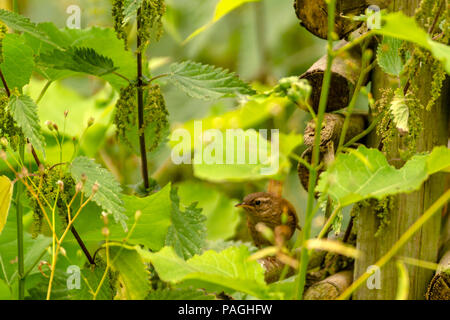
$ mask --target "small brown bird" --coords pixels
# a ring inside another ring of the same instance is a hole
[[[285,240],[289,240],[297,229],[302,230],[298,224],[298,218],[295,209],[291,203],[284,199],[273,194],[265,192],[257,192],[249,195],[245,197],[243,202],[235,206],[245,209],[247,216],[247,223],[252,239],[257,247],[261,247],[265,245],[272,245],[261,233],[256,230],[256,226],[258,223],[262,223],[273,231],[278,226],[279,226],[284,224],[289,227],[289,231],[286,235]],[[285,219],[283,219],[283,214],[285,214]]]

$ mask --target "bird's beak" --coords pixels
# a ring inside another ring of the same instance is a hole
[[[242,208],[246,209],[244,208],[249,208],[250,206],[244,203],[239,203],[234,206],[238,208]]]

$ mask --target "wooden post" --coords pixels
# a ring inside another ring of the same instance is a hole
[[[336,111],[347,107],[349,104],[355,89],[356,85],[361,73],[361,48],[356,46],[343,55],[335,57],[332,67],[332,74],[328,102],[326,110],[328,112]],[[317,113],[320,100],[323,78],[325,73],[327,62],[326,54],[310,67],[300,78],[308,80],[313,89],[310,101],[312,107]],[[349,42],[342,40],[333,48],[337,50]],[[367,84],[364,81],[363,85]]]
[[[374,236],[380,224],[373,207],[366,207],[362,209],[356,221],[357,233],[357,249],[364,253],[363,257],[356,260],[354,278],[359,278],[372,265],[391,248],[399,238],[444,192],[445,184],[444,176],[440,174],[435,174],[418,191],[408,194],[403,194],[392,198],[391,210],[386,209],[390,222],[378,237]],[[422,124],[416,147],[417,152],[431,151],[437,145],[447,145],[448,135],[448,100],[449,94],[448,87],[443,87],[441,97],[431,111],[418,110],[420,120]],[[410,240],[397,255],[428,261],[437,262],[441,220],[441,215],[437,214],[424,225]],[[364,300],[372,299],[379,300],[395,298],[397,289],[398,274],[395,261],[391,261],[380,270],[381,289],[371,289],[365,283],[353,294],[353,299]],[[433,275],[432,271],[414,266],[408,266],[410,281],[409,299],[424,299],[428,283]],[[426,105],[430,98],[432,90],[430,85],[434,76],[430,66],[425,65],[420,68],[420,73],[414,80],[417,84],[419,90],[417,97],[422,105]],[[381,90],[392,85],[388,76],[377,67],[373,72],[372,83],[372,90],[375,99],[380,99],[382,95]],[[397,136],[385,146],[387,159],[392,163],[400,164],[399,148],[402,144],[404,138]],[[395,12],[400,10],[409,15],[413,15],[420,2],[419,0],[395,1],[394,6]],[[374,131],[368,138],[368,147],[380,148],[380,139]]]
[[[426,296],[427,300],[450,300],[450,251],[448,251],[443,257],[440,262],[439,267],[429,286]]]
[[[349,34],[360,26],[361,22],[351,20],[346,17],[353,16],[357,16],[363,14],[370,5],[376,5],[381,9],[386,8],[390,1],[391,0],[369,0],[365,1],[357,0],[336,0],[335,32],[340,39],[344,38]],[[301,21],[300,24],[313,34],[323,39],[327,38],[328,27],[327,22],[328,17],[326,0],[295,0],[294,6],[297,16]]]
[[[307,300],[334,300],[348,288],[351,284],[353,280],[353,272],[349,270],[337,273],[319,282],[314,284],[305,292],[304,299]]]
[[[340,135],[341,135],[345,119],[345,115],[336,113],[337,114],[330,114],[326,113],[324,119],[324,126],[321,132],[320,155],[320,162],[324,161],[326,163],[331,162],[334,158],[335,151],[338,147]],[[347,132],[345,142],[347,142],[359,134],[363,132],[366,126],[366,116],[361,114],[355,114],[351,116],[351,120]],[[315,125],[315,121],[311,120],[307,125],[304,134],[304,144],[309,147],[301,156],[306,162],[311,163],[313,145],[314,143]],[[308,190],[309,175],[309,171],[307,167],[300,163],[298,167],[298,173],[300,181],[305,190]],[[324,168],[319,171],[319,175],[323,172]]]

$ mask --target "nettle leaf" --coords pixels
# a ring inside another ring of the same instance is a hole
[[[167,232],[165,244],[173,247],[177,254],[185,259],[191,258],[194,254],[200,253],[205,244],[206,230],[205,224],[206,218],[202,213],[202,209],[197,207],[197,203],[192,203],[190,206],[186,207],[184,213],[180,208],[180,201],[176,188],[172,188],[170,195],[172,206],[171,218],[172,223]]]
[[[326,172],[322,173],[317,188],[317,192],[326,192],[336,203],[342,207],[358,202],[365,199],[374,198],[381,199],[387,196],[402,193],[406,193],[414,191],[420,188],[423,182],[427,180],[430,175],[442,170],[447,170],[450,166],[450,149],[443,146],[437,147],[429,154],[413,156],[402,168],[397,169],[389,164],[383,153],[376,149],[371,149],[361,146],[357,150],[347,154],[340,154],[335,161]]]
[[[110,270],[102,283],[102,279],[105,273],[106,269],[105,263],[101,262],[92,267],[93,266],[84,266],[81,270],[81,281],[79,290],[73,290],[69,291],[71,300],[92,300],[94,292],[100,287],[96,300],[113,300],[115,293],[113,287],[113,278]],[[66,276],[66,284],[67,282],[67,274]],[[67,283],[65,287],[67,288]]]
[[[197,255],[186,261],[185,261],[177,255],[173,248],[167,246],[155,254],[137,247],[136,249],[144,258],[152,263],[161,280],[181,286],[202,288],[209,292],[219,293],[223,291],[227,293],[242,292],[260,299],[277,299],[282,298],[279,293],[274,294],[269,292],[269,288],[264,279],[264,269],[257,261],[249,260],[250,254],[247,247],[243,246],[239,247],[231,247],[222,251],[219,253],[211,250],[205,252],[201,255]]]
[[[408,122],[409,118],[409,108],[406,102],[406,99],[401,89],[396,91],[396,92],[389,109],[391,113],[394,123],[399,132],[403,134],[408,132],[409,130]]]
[[[386,36],[384,36],[382,43],[378,46],[377,55],[377,61],[378,63],[385,73],[398,77],[401,73],[404,67],[404,64],[400,53],[400,49],[403,43],[402,40]]]
[[[249,95],[256,93],[250,86],[238,78],[235,74],[221,68],[190,61],[172,64],[170,68],[171,72],[170,77],[174,84],[191,97],[206,100],[218,99],[224,97],[230,97],[238,95],[236,94]]]
[[[187,300],[215,300],[215,295],[206,294],[203,290],[191,288],[191,289],[173,288],[175,289],[160,289],[151,291],[145,300],[172,300],[176,301]]]
[[[400,11],[382,16],[383,23],[381,29],[374,29],[373,32],[386,36],[408,41],[416,44],[430,51],[436,59],[442,62],[447,73],[450,74],[450,46],[432,40],[426,31],[421,28],[413,17],[409,17]]]
[[[225,194],[217,190],[208,184],[191,181],[186,181],[178,185],[179,189],[179,195],[182,203],[187,204],[194,202],[198,202],[198,206],[202,208],[202,212],[206,217],[207,240],[218,240],[231,238],[235,235],[237,227],[240,221],[239,209],[234,206],[239,202],[235,199],[231,199]]]
[[[143,300],[151,289],[150,284],[150,274],[145,265],[140,255],[136,251],[117,246],[109,247],[111,266],[112,270],[119,272],[118,280],[121,285],[120,295],[122,299],[131,300]]]
[[[34,101],[30,97],[26,95],[12,95],[10,98],[9,109],[13,117],[17,124],[22,130],[24,134],[29,140],[35,149],[40,151],[45,155],[45,141],[42,135],[38,113],[38,108]]]
[[[0,234],[1,234],[6,224],[7,219],[11,202],[12,198],[13,185],[7,176],[0,176]]]
[[[12,90],[16,88],[22,90],[23,86],[29,83],[35,65],[33,57],[33,52],[31,48],[25,44],[24,38],[16,34],[7,34],[3,40],[3,61],[0,66],[9,88]]]
[[[55,47],[60,47],[49,39],[45,33],[38,29],[36,24],[32,22],[27,18],[23,16],[7,10],[0,9],[0,20],[10,27],[13,30],[25,33],[29,35]]]
[[[136,17],[138,9],[140,8],[143,2],[143,0],[125,0],[124,5],[123,14],[124,16],[123,25],[127,24],[132,18]]]
[[[87,179],[84,184],[83,191],[88,198],[93,194],[93,187],[96,182],[100,187],[93,197],[94,201],[107,212],[112,214],[116,222],[121,224],[125,231],[127,229],[126,222],[127,218],[124,214],[125,210],[121,196],[122,189],[114,177],[107,169],[103,168],[93,160],[86,157],[78,157],[73,160],[70,168],[71,174],[76,183],[81,182],[84,175]]]
[[[103,76],[113,72],[117,69],[114,65],[114,62],[109,58],[97,53],[93,48],[75,47],[71,47],[64,51],[56,49],[51,52],[42,53],[40,57],[40,63],[44,63],[46,67],[50,67],[59,70],[72,70],[70,71],[85,73],[97,76]]]

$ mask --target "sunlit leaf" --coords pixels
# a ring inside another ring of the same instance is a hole
[[[11,202],[12,198],[13,188],[13,186],[10,180],[5,176],[0,176],[0,234],[1,234],[6,224],[7,219]]]
[[[406,98],[403,94],[402,90],[397,90],[389,108],[390,111],[393,118],[393,121],[397,129],[402,133],[407,133],[409,130],[408,119],[409,121],[409,108],[406,102]]]
[[[398,77],[402,71],[404,66],[400,53],[400,49],[404,41],[391,37],[385,36],[382,42],[378,47],[377,54],[377,61],[378,63],[385,73]]]
[[[264,280],[264,268],[257,262],[248,260],[250,254],[246,246],[242,246],[238,248],[232,247],[224,250],[219,253],[212,251],[205,252],[201,255],[197,255],[186,261],[179,257],[172,248],[168,247],[163,248],[160,252],[153,253],[136,248],[143,257],[151,262],[154,266],[159,276],[163,281],[175,284],[182,284],[187,287],[191,286],[204,288],[208,292],[212,292],[219,293],[223,291],[230,293],[235,292],[242,292],[261,299],[274,299],[281,298],[279,294],[271,294]]]
[[[442,62],[448,74],[450,74],[450,46],[434,41],[430,37],[425,30],[419,27],[414,17],[409,17],[400,11],[398,12],[392,13],[382,16],[383,23],[381,29],[374,29],[374,33],[407,41],[412,42],[432,52],[433,56],[438,60]]]
[[[205,25],[201,27],[196,30],[186,39],[184,43],[188,42],[213,25],[222,18],[229,13],[244,4],[250,2],[257,2],[260,0],[220,0],[216,7],[213,19],[211,20]]]
[[[413,157],[401,168],[397,169],[389,164],[385,156],[378,149],[369,149],[364,146],[357,148],[358,153],[367,160],[363,161],[353,153],[347,154],[340,154],[332,166],[325,172],[320,177],[319,183],[317,187],[317,192],[326,192],[338,204],[343,207],[362,200],[370,198],[374,198],[381,199],[389,195],[412,192],[419,189],[423,182],[432,174],[450,167],[450,150],[443,146],[435,148],[430,154],[424,155],[417,155]],[[370,163],[370,167],[366,164]]]

